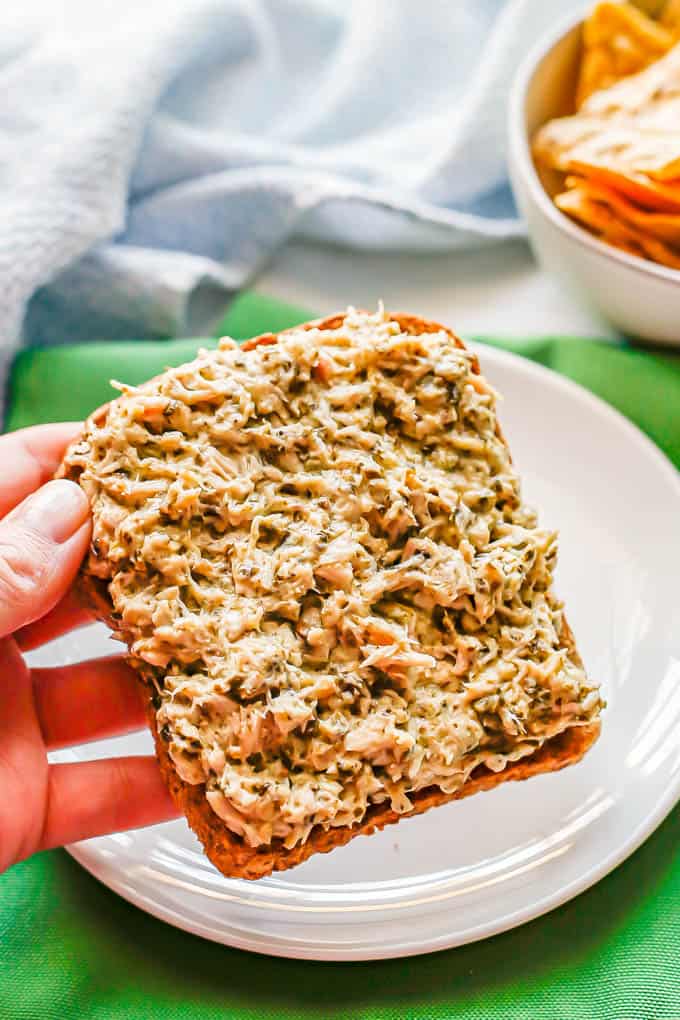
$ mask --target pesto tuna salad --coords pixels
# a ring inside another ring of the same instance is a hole
[[[495,393],[479,372],[475,358],[445,330],[412,335],[381,310],[371,314],[350,309],[335,328],[301,327],[245,349],[230,340],[140,387],[126,386],[103,418],[93,418],[67,460],[93,505],[93,543],[85,570],[106,583],[116,625],[153,689],[156,728],[183,782],[204,785],[207,802],[232,833],[254,848],[279,840],[288,849],[305,842],[313,827],[353,826],[379,803],[407,814],[415,792],[430,788],[455,793],[480,764],[498,772],[569,727],[591,725],[600,714],[601,698],[566,638],[562,607],[552,591],[557,539],[522,502],[519,480],[497,423]]]

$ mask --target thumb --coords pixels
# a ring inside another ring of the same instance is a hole
[[[0,522],[0,637],[7,635],[45,615],[59,600],[68,588],[86,551],[90,533],[88,500],[78,485],[66,480],[52,480],[28,497]]]

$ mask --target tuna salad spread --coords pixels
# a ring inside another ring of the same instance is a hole
[[[445,331],[409,336],[381,310],[376,315],[350,310],[339,328],[299,328],[245,350],[230,340],[140,387],[125,386],[105,417],[93,421],[68,458],[93,506],[94,530],[87,570],[107,582],[117,626],[153,687],[157,728],[183,781],[205,785],[207,801],[229,829],[254,848],[277,839],[290,848],[306,840],[313,826],[352,826],[376,803],[406,814],[412,793],[431,786],[453,794],[481,763],[496,772],[570,726],[590,724],[599,714],[601,701],[564,636],[562,608],[551,591],[557,539],[521,501],[519,480],[497,426],[495,393],[476,369],[476,360]]]

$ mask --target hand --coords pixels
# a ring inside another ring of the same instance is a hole
[[[0,871],[37,851],[100,834],[155,823],[177,815],[153,757],[141,756],[49,765],[46,751],[132,730],[144,726],[144,710],[137,679],[119,656],[66,666],[29,669],[20,654],[92,619],[69,590],[89,542],[91,528],[87,499],[78,485],[66,480],[49,480],[59,465],[66,446],[79,430],[75,423],[32,428],[0,437],[0,760]]]

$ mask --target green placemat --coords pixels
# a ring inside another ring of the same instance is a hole
[[[263,958],[205,942],[160,923],[121,900],[85,873],[62,851],[48,852],[21,864],[0,878],[0,1018],[123,1020],[164,1017],[174,1020],[217,1016],[253,1020],[347,1017],[395,1020],[680,1020],[680,811],[676,810],[640,850],[596,887],[541,919],[484,942],[420,958],[364,964],[319,964]],[[78,418],[109,397],[108,379],[113,376],[132,383],[188,358],[197,341],[157,341],[91,345],[24,352],[16,361],[11,382],[8,426],[13,429],[37,422]],[[593,390],[637,422],[680,467],[680,365],[676,359],[566,337],[490,342],[545,363]],[[305,311],[248,294],[235,303],[221,330],[238,338],[289,325],[308,317]]]

